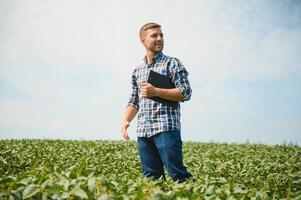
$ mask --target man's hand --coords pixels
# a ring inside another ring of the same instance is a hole
[[[157,88],[152,85],[148,83],[145,83],[140,86],[141,93],[143,97],[151,98],[152,97],[157,96]]]
[[[129,135],[128,137],[127,129],[130,125],[131,124],[127,121],[124,121],[122,124],[121,128],[121,132],[122,136],[125,140],[129,140]]]

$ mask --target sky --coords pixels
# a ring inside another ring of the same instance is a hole
[[[37,0],[0,0],[0,139],[19,139],[24,138],[39,139],[106,140],[121,140],[120,127],[131,92],[131,74],[133,69],[142,62],[145,51],[139,40],[138,33],[141,26],[149,21],[161,24],[165,39],[164,54],[180,59],[189,73],[192,92],[191,100],[181,104],[182,136],[183,141],[242,143],[282,144],[287,142],[301,145],[301,1],[261,0],[240,1],[212,0],[163,1],[115,0],[92,0],[88,1],[66,0],[43,1]],[[136,140],[136,118],[128,129],[131,140]]]

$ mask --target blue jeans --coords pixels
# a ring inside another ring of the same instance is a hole
[[[179,182],[183,182],[189,179],[193,176],[188,172],[186,167],[183,165],[182,148],[182,144],[181,135],[179,131],[166,131],[158,134],[149,138],[143,137],[138,137],[138,147],[140,159],[142,165],[143,175],[147,177],[152,177],[156,179],[161,177],[162,175],[165,180],[164,171],[164,165],[172,179]]]

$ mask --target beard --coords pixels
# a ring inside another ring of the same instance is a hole
[[[163,50],[164,44],[162,43],[158,44],[154,44],[152,45],[147,49],[149,50],[156,53],[161,52]]]

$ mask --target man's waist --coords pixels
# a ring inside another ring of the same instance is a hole
[[[156,126],[150,127],[140,126],[138,125],[137,129],[137,133],[138,137],[150,137],[165,131],[169,131],[174,130],[181,131],[181,124],[175,124],[177,125],[167,126]]]

